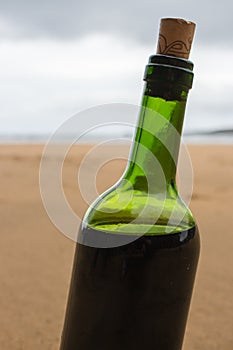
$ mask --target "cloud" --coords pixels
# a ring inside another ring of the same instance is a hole
[[[153,0],[145,0],[141,3],[134,0],[120,0],[113,2],[107,0],[93,1],[61,0],[53,1],[49,0],[33,1],[29,0],[11,1],[0,0],[0,4],[1,14],[0,37],[6,39],[43,37],[44,38],[58,38],[64,40],[74,38],[78,38],[94,32],[110,33],[121,36],[128,37],[134,40],[144,42],[155,42],[158,29],[158,25],[160,17],[182,17],[193,21],[197,23],[197,29],[196,42],[226,44],[232,44],[233,38],[232,34],[233,30],[232,14],[233,12],[233,2],[230,0],[216,1],[210,0],[202,1],[198,0],[194,1],[182,0],[178,1],[168,0],[161,2],[156,2]]]
[[[1,59],[0,72],[0,80],[1,112],[0,117],[1,133],[30,133],[51,132],[56,129],[61,122],[81,110],[97,105],[109,103],[124,103],[139,104],[142,92],[144,67],[147,63],[149,55],[153,53],[153,45],[142,44],[120,36],[97,34],[90,34],[82,38],[63,41],[48,39],[30,39],[0,42]],[[196,44],[191,57],[195,64],[195,75],[194,86],[190,94],[186,119],[186,124],[189,130],[219,127],[220,123],[225,127],[232,125],[231,95],[233,84],[230,73],[233,56],[233,50],[229,48],[222,52],[213,47],[207,48]],[[115,121],[115,116],[109,115],[109,122]]]
[[[59,0],[55,1],[47,0],[36,1],[22,0],[6,1],[0,0],[0,45],[1,55],[0,78],[1,113],[0,118],[1,132],[51,132],[65,119],[79,110],[103,103],[122,102],[138,104],[140,100],[143,72],[149,56],[155,50],[158,31],[158,24],[161,17],[182,17],[197,22],[197,30],[191,57],[195,64],[196,76],[186,119],[187,125],[191,130],[195,125],[209,127],[219,125],[219,119],[228,125],[231,117],[232,66],[233,52],[231,48],[233,44],[233,24],[231,17],[233,10],[233,2],[224,0],[220,2],[208,0],[204,2],[183,0],[178,1],[170,0],[159,2],[148,0],[141,2],[130,0],[111,2],[106,0],[98,1]]]
[[[0,87],[1,105],[1,113],[0,118],[1,132],[14,133],[23,132],[52,132],[62,121],[78,111],[98,104],[118,102],[139,103],[144,67],[150,53],[150,49],[140,45],[134,45],[131,41],[111,36],[92,34],[84,38],[66,41],[44,40],[26,40],[0,43],[1,56],[0,77],[2,83]]]

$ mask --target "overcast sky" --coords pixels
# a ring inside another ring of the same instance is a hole
[[[141,1],[121,0],[114,2],[106,1],[67,1],[63,0],[51,1],[8,0],[0,2],[0,69],[1,133],[29,132],[52,132],[65,119],[82,109],[91,107],[97,104],[116,102],[139,103],[143,84],[142,80],[144,69],[149,56],[155,50],[160,17],[180,17],[196,22],[197,26],[191,57],[195,64],[195,82],[190,97],[187,114],[187,124],[188,128],[232,127],[232,110],[231,106],[233,82],[232,78],[233,42],[233,2],[229,0],[217,1],[183,1],[166,0],[159,2],[148,0]]]
[[[154,38],[153,34],[157,28],[158,22],[161,17],[183,17],[197,22],[198,26],[198,35],[197,42],[207,43],[212,42],[225,43],[229,45],[233,43],[233,38],[232,34],[233,26],[232,16],[233,10],[233,3],[229,0],[217,1],[213,0],[197,1],[183,0],[178,1],[170,0],[159,1],[151,0],[138,1],[132,0],[123,0],[113,1],[105,0],[99,1],[87,0],[83,1],[71,0],[66,1],[64,0],[42,0],[38,1],[26,0],[15,1],[10,0],[6,1],[0,0],[1,12],[1,37],[14,39],[18,38],[48,38],[65,39],[78,38],[97,31],[105,33],[110,32],[118,35],[135,39],[136,41],[152,43]]]

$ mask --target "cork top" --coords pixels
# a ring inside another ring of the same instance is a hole
[[[163,18],[160,23],[160,27],[158,44],[157,49],[157,54],[161,54],[165,55],[178,57],[188,59],[190,52],[195,30],[195,23],[183,19],[175,18]]]

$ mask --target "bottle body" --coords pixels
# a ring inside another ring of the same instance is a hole
[[[198,228],[190,211],[179,196],[175,182],[177,160],[187,95],[192,83],[192,64],[188,61],[161,55],[151,56],[145,75],[146,85],[138,126],[127,168],[119,182],[97,199],[88,210],[81,225],[75,256],[67,310],[61,345],[61,350],[91,350],[108,349],[135,350],[151,348],[162,350],[181,350],[200,248]]]
[[[193,286],[199,252],[199,236],[198,231],[195,227],[189,231],[163,236],[143,236],[128,244],[122,246],[110,248],[103,248],[89,247],[81,244],[77,244],[66,319],[63,333],[61,350],[75,349],[90,350],[107,349],[116,350],[140,350],[144,349],[177,350],[181,349]],[[101,231],[94,234],[108,234]]]

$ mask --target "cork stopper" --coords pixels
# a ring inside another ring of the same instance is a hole
[[[162,18],[160,24],[160,28],[158,44],[157,49],[157,54],[161,54],[183,58],[188,59],[190,52],[195,30],[195,23],[183,19],[175,18]]]

